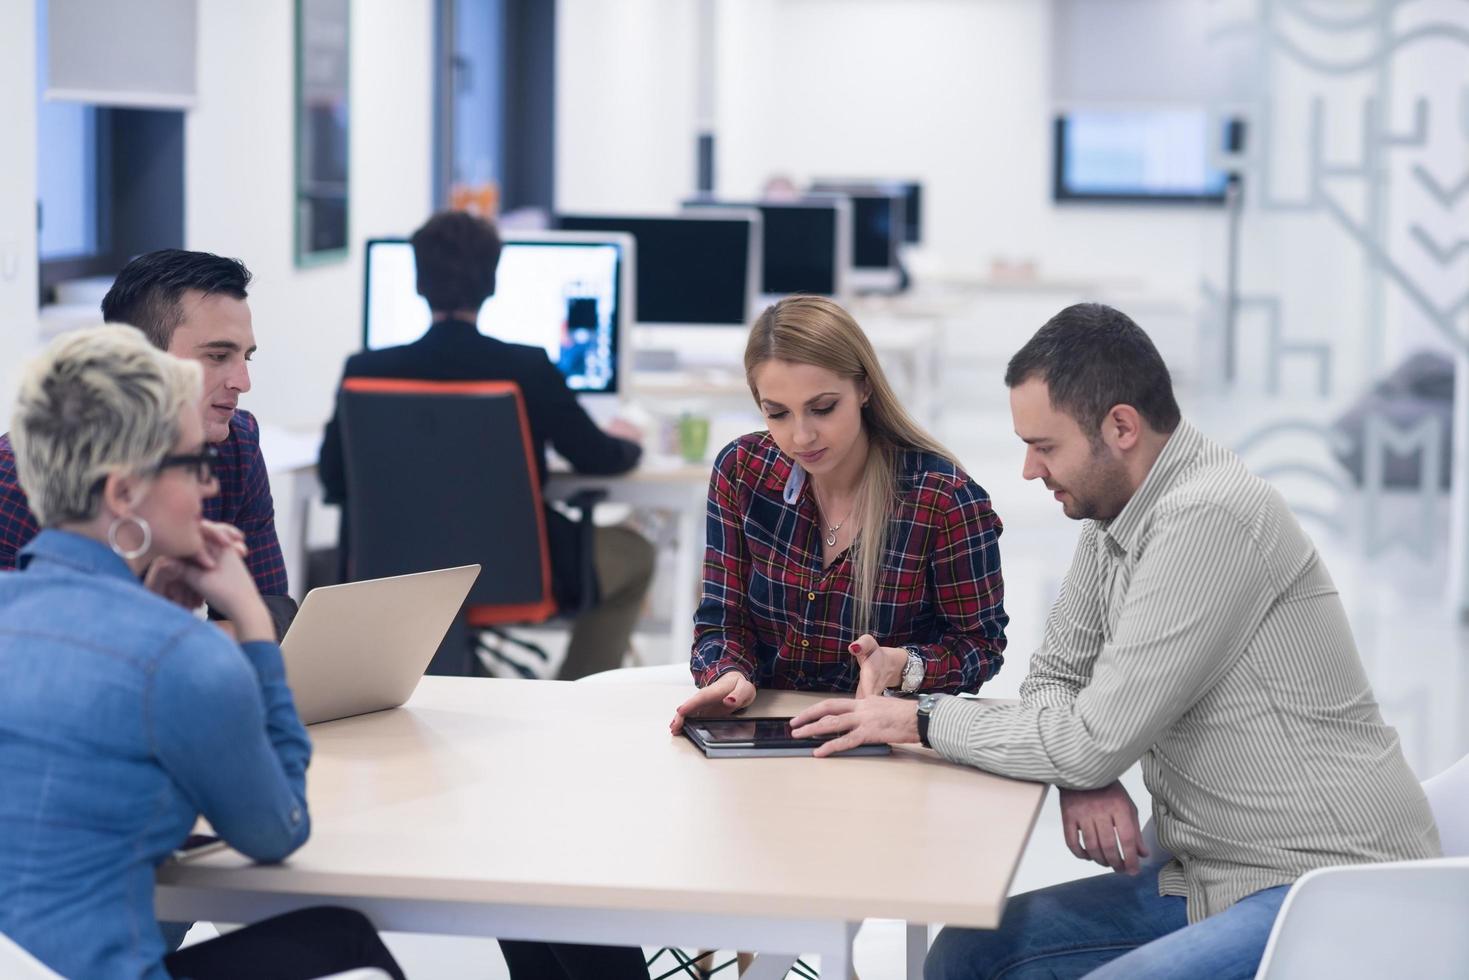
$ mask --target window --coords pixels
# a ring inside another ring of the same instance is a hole
[[[439,0],[437,40],[435,201],[441,206],[471,207],[486,214],[524,207],[551,208],[553,183],[555,4],[534,0]]]
[[[47,1],[37,3],[37,133],[38,177],[37,224],[41,304],[53,301],[56,284],[72,279],[114,275],[131,257],[150,250],[183,246],[184,132],[183,111],[102,106],[83,102],[47,100],[50,45]]]

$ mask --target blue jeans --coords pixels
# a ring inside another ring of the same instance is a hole
[[[1215,980],[1248,980],[1254,976],[1288,885],[1263,890],[1194,925],[1188,925],[1184,898],[1157,894],[1159,862],[1146,864],[1135,877],[1113,872],[1019,895],[1009,900],[998,930],[943,928],[930,950],[924,967],[924,980],[1062,980],[1086,976],[1092,980],[1187,980],[1194,977]]]

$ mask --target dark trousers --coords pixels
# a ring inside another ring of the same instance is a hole
[[[620,947],[500,940],[499,944],[513,980],[647,980],[649,974],[640,949],[633,947]]]
[[[166,956],[163,964],[174,978],[194,980],[307,980],[364,967],[377,967],[396,980],[404,980],[404,975],[367,917],[353,910],[333,907],[314,907],[274,917],[208,941],[181,949]]]

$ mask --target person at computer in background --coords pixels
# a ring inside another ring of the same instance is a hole
[[[238,407],[239,396],[251,389],[249,362],[257,349],[246,292],[252,276],[240,260],[201,252],[169,249],[148,253],[131,260],[119,274],[100,305],[105,322],[138,327],[160,350],[201,363],[204,374],[203,408],[206,437],[220,454],[216,467],[221,492],[205,502],[205,518],[239,527],[245,537],[247,565],[270,610],[278,638],[284,635],[297,607],[289,595],[285,566],[275,527],[273,504],[256,419]],[[14,569],[20,551],[40,529],[17,479],[14,454],[9,436],[0,436],[0,570]]]
[[[924,975],[932,980],[1062,977],[1121,978],[1253,977],[1289,884],[1315,867],[1438,856],[1440,843],[1424,793],[1404,759],[1396,730],[1384,723],[1355,648],[1344,607],[1319,555],[1278,492],[1181,417],[1166,366],[1148,336],[1125,314],[1099,304],[1078,304],[1059,312],[1011,359],[1006,374],[1015,432],[1027,444],[1023,477],[1042,480],[1071,519],[1084,521],[1071,565],[1016,703],[959,700],[823,702],[795,717],[796,735],[837,736],[819,755],[869,742],[924,742],[949,760],[1010,777],[1057,784],[1066,843],[1074,855],[1128,873],[1085,878],[1011,898],[998,930],[943,929],[929,953]],[[1139,760],[1151,797],[1161,853],[1148,853],[1134,805],[1118,778]]]
[[[478,332],[479,307],[494,293],[501,242],[493,223],[464,212],[442,212],[432,217],[412,235],[418,290],[432,310],[432,323],[423,337],[411,344],[352,355],[346,362],[343,378],[370,377],[444,381],[509,381],[518,384],[523,396],[541,480],[545,480],[545,447],[548,442],[580,473],[617,474],[633,469],[641,455],[639,430],[617,419],[604,432],[587,414],[543,348],[504,342]],[[558,677],[568,680],[620,666],[652,577],[655,553],[648,540],[624,526],[595,528],[594,559],[598,590],[598,603],[575,618],[567,655]],[[562,609],[576,609],[581,603],[576,526],[557,510],[546,508],[555,599]],[[339,421],[334,414],[327,426],[320,452],[319,473],[328,503],[349,505]],[[465,433],[465,452],[474,450],[473,434]]]
[[[402,975],[364,917],[342,909],[305,909],[169,955],[154,912],[154,869],[183,844],[201,813],[225,842],[255,861],[278,862],[302,845],[310,832],[304,781],[312,747],[294,708],[270,614],[245,563],[242,532],[204,518],[206,500],[218,493],[216,447],[207,440],[199,402],[203,373],[197,363],[167,356],[131,327],[108,326],[70,333],[55,341],[25,372],[14,411],[12,436],[20,480],[43,528],[21,551],[18,570],[0,577],[0,921],[0,932],[67,977],[146,978],[236,976],[243,961],[259,976],[318,976],[369,965]],[[190,613],[203,601],[230,617],[238,642]]]
[[[727,712],[749,705],[760,687],[856,692],[859,697],[923,691],[974,692],[1001,667],[1006,623],[998,539],[1003,528],[984,490],[901,408],[864,333],[843,307],[821,296],[790,296],[766,308],[751,329],[744,357],[747,381],[769,429],[737,438],[717,456],[709,492],[703,592],[696,614],[691,670],[701,690],[678,708],[670,728],[677,732],[689,715]]]

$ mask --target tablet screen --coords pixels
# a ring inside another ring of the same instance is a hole
[[[736,719],[692,719],[690,723],[698,728],[703,739],[710,745],[745,745],[765,747],[786,746],[814,746],[825,740],[820,738],[795,738],[791,731],[789,718],[758,718]]]

